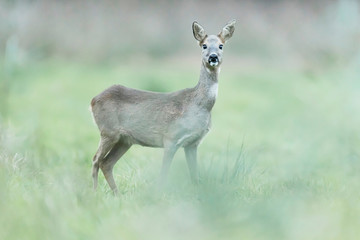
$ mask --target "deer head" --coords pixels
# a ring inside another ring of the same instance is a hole
[[[202,49],[202,62],[207,69],[212,70],[219,68],[222,62],[222,58],[224,45],[233,35],[235,29],[235,25],[236,21],[232,20],[226,24],[218,35],[207,35],[204,29],[200,24],[195,21],[192,26],[194,36],[197,41]]]

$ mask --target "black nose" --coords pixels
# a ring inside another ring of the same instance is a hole
[[[218,56],[215,54],[211,54],[209,57],[209,62],[218,62]]]

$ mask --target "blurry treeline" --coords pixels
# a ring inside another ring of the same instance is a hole
[[[360,58],[360,2],[353,0],[283,1],[279,0],[247,1],[175,1],[155,0],[151,1],[139,0],[107,0],[103,1],[87,0],[58,1],[54,0],[26,0],[20,1],[0,0],[0,54],[10,61],[23,62],[53,58],[63,58],[78,61],[104,62],[113,61],[136,61],[140,58],[148,59],[173,57],[196,56],[200,54],[194,50],[195,41],[192,36],[191,25],[194,20],[199,21],[209,33],[217,33],[229,19],[237,19],[236,35],[231,41],[231,51],[226,54],[237,58],[306,67],[322,65],[345,64],[358,62]]]

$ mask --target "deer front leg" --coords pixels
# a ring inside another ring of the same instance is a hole
[[[199,180],[197,168],[197,146],[186,146],[188,147],[184,147],[184,149],[188,166],[190,174],[191,179],[194,184],[197,184]]]
[[[163,160],[161,173],[160,180],[160,185],[165,185],[166,181],[167,181],[167,177],[172,161],[175,154],[178,148],[179,147],[175,145],[172,145],[165,147],[164,150]]]

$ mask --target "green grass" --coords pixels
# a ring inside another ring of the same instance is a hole
[[[195,85],[198,78],[199,66],[168,65],[162,69],[157,62],[139,71],[134,65],[86,65],[53,61],[25,66],[6,76],[10,93],[0,96],[1,109],[8,109],[7,114],[2,116],[0,128],[0,239],[173,239],[357,239],[360,233],[360,123],[360,109],[358,73],[350,68],[316,72],[310,76],[303,71],[275,69],[247,70],[224,63],[220,78],[219,96],[213,112],[213,127],[199,149],[201,183],[196,187],[191,184],[183,152],[179,151],[175,157],[166,189],[160,192],[157,187],[157,179],[160,171],[162,150],[134,146],[115,166],[115,179],[122,195],[118,198],[113,197],[101,173],[98,192],[92,190],[91,161],[99,140],[97,128],[92,122],[88,107],[91,98],[110,85],[120,83],[130,87],[161,91],[172,91]]]

